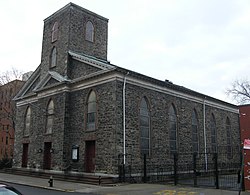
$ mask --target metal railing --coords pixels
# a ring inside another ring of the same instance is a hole
[[[167,182],[175,184],[175,185],[180,184],[196,186],[196,187],[203,186],[211,187],[219,189],[219,188],[228,189],[234,189],[236,190],[240,188],[240,183],[241,157],[242,153],[238,150],[233,152],[233,155],[229,156],[228,153],[199,153],[171,154],[169,158],[167,159],[154,160],[146,155],[142,156],[140,160],[133,159],[132,155],[127,156],[127,165],[123,165],[121,156],[118,157],[119,163],[118,167],[119,173],[119,178],[120,182],[146,182],[157,183],[162,182],[166,183]]]

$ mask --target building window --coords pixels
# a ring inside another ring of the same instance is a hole
[[[176,110],[173,104],[172,104],[169,109],[169,126],[170,138],[169,136],[170,144],[170,152],[173,153],[177,152],[177,117]]]
[[[217,132],[216,127],[216,123],[215,119],[214,114],[212,114],[211,119],[211,128],[210,126],[211,130],[211,152],[216,153],[217,153],[217,138],[216,134]]]
[[[52,40],[50,41],[55,42],[58,38],[58,22],[55,22],[52,28]]]
[[[29,106],[26,111],[25,118],[25,123],[24,132],[24,136],[29,136],[31,123],[31,110]]]
[[[94,27],[92,23],[93,22],[88,21],[86,24],[85,33],[85,38],[87,41],[94,42]]]
[[[193,110],[192,117],[192,150],[194,153],[198,153],[199,151],[199,141],[198,136],[199,138],[198,129],[198,119],[197,115],[196,110]]]
[[[47,106],[47,114],[46,129],[46,134],[51,134],[52,132],[54,120],[54,104],[53,100],[50,100]]]
[[[139,118],[140,120],[140,124],[141,140],[140,138],[141,144],[141,153],[144,154],[149,155],[150,147],[150,116],[148,104],[146,99],[145,97],[141,100],[140,107],[140,114]]]
[[[97,105],[96,100],[96,95],[94,91],[90,91],[92,92],[89,94],[87,106],[88,106],[87,119],[87,130],[95,130],[96,128],[96,103]]]
[[[57,58],[57,52],[56,47],[52,47],[54,48],[51,50],[50,62],[50,66],[51,68],[56,66]]]
[[[227,150],[228,158],[232,158],[232,147],[231,138],[232,140],[231,135],[231,124],[229,119],[227,116],[226,123],[226,127],[227,141]]]

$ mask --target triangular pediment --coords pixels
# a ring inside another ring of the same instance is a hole
[[[70,80],[66,77],[65,77],[54,71],[48,71],[46,75],[37,85],[34,89],[34,91],[40,90],[46,87],[46,88],[51,86],[65,82],[69,82]]]
[[[51,86],[53,86],[64,82],[68,82],[70,81],[68,78],[64,77],[58,73],[54,71],[48,71],[46,75],[42,80],[40,77],[40,69],[38,68],[31,76],[20,91],[19,92],[14,99],[15,100],[17,100],[25,96],[34,95],[35,95],[37,91],[41,90],[44,88],[48,88]]]

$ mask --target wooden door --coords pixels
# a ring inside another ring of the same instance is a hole
[[[86,141],[86,145],[85,158],[85,171],[88,172],[94,172],[95,170],[95,141]]]
[[[44,145],[44,154],[43,165],[43,169],[49,169],[47,170],[51,169],[51,153],[52,143],[50,142],[45,142]]]
[[[22,159],[22,167],[27,167],[28,159],[28,148],[29,144],[28,143],[24,143],[26,144],[23,144],[23,148]]]

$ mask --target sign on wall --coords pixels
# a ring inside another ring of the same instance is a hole
[[[249,151],[250,147],[250,139],[244,139],[244,144],[243,149],[248,149]]]

